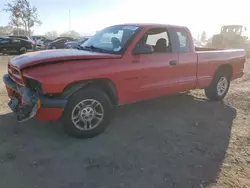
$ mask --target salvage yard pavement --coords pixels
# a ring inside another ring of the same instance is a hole
[[[0,84],[0,188],[33,188],[37,187],[46,188],[78,188],[82,187],[93,188],[99,187],[106,188],[120,187],[129,188],[155,188],[179,187],[183,188],[200,187],[250,187],[250,67],[248,63],[244,77],[233,82],[228,95],[223,102],[210,102],[204,96],[203,91],[194,91],[134,104],[118,107],[115,117],[107,130],[102,134],[91,139],[83,140],[71,138],[64,134],[60,123],[42,122],[35,120],[17,124],[15,117],[7,107],[8,98],[2,80]],[[7,71],[8,56],[0,56],[0,68],[1,78]]]

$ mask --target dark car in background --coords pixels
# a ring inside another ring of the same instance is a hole
[[[35,41],[30,38],[29,36],[21,35],[10,35],[6,37],[14,38],[18,38],[23,39],[29,41],[34,45],[35,45]]]
[[[0,37],[0,53],[6,54],[15,52],[19,54],[21,54],[27,52],[27,50],[32,49],[34,49],[34,45],[31,41],[19,38],[9,37]]]
[[[69,39],[67,40],[71,41],[75,40],[71,37],[58,37],[54,39],[48,39],[43,42],[43,43],[45,46],[49,46],[50,43],[60,39]]]
[[[63,49],[64,47],[64,45],[65,43],[70,41],[74,41],[74,39],[72,38],[61,38],[59,39],[58,39],[48,43],[47,48],[48,49]]]
[[[78,46],[82,44],[90,38],[91,37],[83,37],[83,38],[76,40],[67,42],[64,44],[64,48],[75,48],[73,49],[80,47]]]

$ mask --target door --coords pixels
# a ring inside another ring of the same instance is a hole
[[[19,52],[22,47],[23,47],[21,43],[21,40],[13,38],[11,39],[10,40],[9,44],[9,48],[12,52],[13,51]]]
[[[167,28],[154,28],[147,31],[143,36],[139,42],[139,44],[144,44],[149,45],[153,47],[153,54],[144,54],[134,55],[133,60],[134,64],[140,64],[141,69],[135,71],[137,71],[136,75],[140,75],[139,80],[138,91],[137,89],[136,95],[140,99],[147,99],[151,98],[165,95],[176,92],[177,87],[178,83],[178,69],[177,71],[178,63],[178,54],[172,52],[171,45],[169,38]]]
[[[191,35],[187,29],[183,28],[175,28],[175,33],[174,33],[177,39],[178,47],[177,51],[178,55],[178,72],[177,74],[179,79],[178,80],[179,84],[178,89],[180,92],[190,90],[195,88],[196,87],[197,77],[197,71],[198,61],[196,52],[193,50],[192,46]]]
[[[58,41],[58,47],[56,47],[61,49],[64,48],[64,44],[69,40],[67,39],[60,39],[62,40]]]

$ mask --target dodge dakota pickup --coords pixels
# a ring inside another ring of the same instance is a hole
[[[116,106],[127,103],[135,102],[195,89],[204,89],[208,99],[215,101],[221,100],[226,96],[232,80],[242,77],[246,60],[245,51],[241,49],[234,49],[228,50],[218,49],[198,48],[194,46],[191,34],[188,28],[180,26],[157,24],[121,24],[107,27],[97,33],[76,49],[61,49],[33,52],[14,57],[8,62],[8,73],[3,78],[10,99],[9,106],[12,111],[16,113],[18,121],[25,121],[32,118],[51,121],[59,120],[63,123],[65,132],[73,137],[86,138],[94,137],[103,132],[109,124]]]

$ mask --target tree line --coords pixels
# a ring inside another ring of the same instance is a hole
[[[9,13],[9,22],[7,26],[0,26],[0,36],[13,35],[22,35],[31,36],[34,32],[32,28],[37,25],[39,26],[43,23],[39,20],[38,15],[38,10],[35,6],[31,5],[29,1],[27,0],[10,0],[10,2],[4,5],[3,11]],[[55,31],[45,32],[45,36],[50,39],[53,39],[59,36],[78,38],[80,38],[80,34],[73,30],[69,31],[67,31],[60,34],[59,34]]]
[[[56,32],[58,31],[50,31],[45,33],[45,37],[49,39],[53,39],[60,36],[61,37],[69,37],[76,38],[80,38],[80,34],[77,32],[73,30],[72,30],[65,32],[60,34],[60,35]]]
[[[34,5],[33,7],[28,0],[13,0],[6,4],[5,5],[3,10],[9,13],[10,13],[9,29],[10,28],[11,28],[17,32],[17,35],[20,35],[20,31],[23,34],[30,36],[32,32],[31,28],[32,29],[35,25],[41,25],[42,23],[38,18],[37,9]]]

